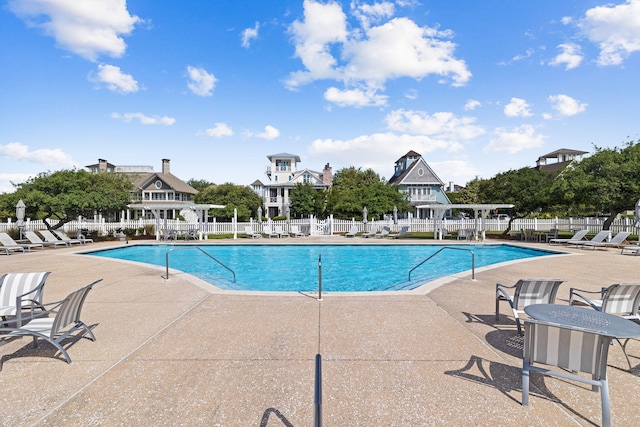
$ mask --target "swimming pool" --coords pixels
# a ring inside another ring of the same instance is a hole
[[[471,269],[471,252],[464,250],[444,250],[413,271],[409,280],[409,271],[442,248],[466,248],[473,252],[476,268],[509,261],[551,255],[559,252],[507,245],[402,245],[189,245],[199,247],[235,272],[236,281],[230,272],[197,250],[184,250],[188,245],[136,245],[84,253],[85,255],[98,256],[165,266],[167,250],[180,249],[169,253],[169,267],[193,275],[222,289],[231,290],[312,292],[318,289],[320,259],[323,292],[357,292],[413,289],[429,281]]]

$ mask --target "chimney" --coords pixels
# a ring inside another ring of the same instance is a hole
[[[162,174],[170,174],[170,159],[162,159]]]
[[[98,171],[101,172],[106,172],[107,170],[107,161],[104,159],[98,159]]]
[[[332,186],[332,169],[329,164],[330,163],[327,163],[324,168],[323,172],[323,176],[322,181],[323,179],[323,185],[330,187]]]

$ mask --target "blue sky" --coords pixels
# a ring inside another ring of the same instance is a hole
[[[116,165],[150,165],[160,171],[162,158],[171,159],[171,172],[180,177],[246,185],[264,177],[268,155],[284,152],[300,155],[301,167],[319,171],[329,162],[334,171],[351,166],[372,169],[389,179],[396,160],[411,149],[421,154],[444,182],[463,185],[475,177],[488,178],[502,171],[534,165],[539,156],[563,147],[593,152],[593,146],[612,147],[640,138],[640,0],[617,1],[571,0],[326,1],[302,0],[193,0],[189,1],[59,0],[0,0],[0,192],[14,190],[9,182],[20,182],[37,173],[94,164],[100,157]]]

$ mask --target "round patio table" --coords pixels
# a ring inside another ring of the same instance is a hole
[[[630,320],[610,314],[590,309],[578,307],[553,304],[534,304],[524,307],[525,313],[533,319],[552,323],[565,326],[576,327],[591,330],[609,336],[620,339],[636,338],[640,337],[640,325]]]

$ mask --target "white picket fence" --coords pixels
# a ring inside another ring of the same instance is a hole
[[[297,225],[304,233],[314,235],[347,233],[355,224],[360,232],[369,231],[374,224],[379,228],[388,227],[395,232],[407,225],[412,232],[434,232],[435,221],[430,219],[399,219],[396,223],[391,219],[363,222],[363,221],[335,219],[331,217],[321,220],[314,217],[276,221],[222,222],[215,219],[206,223],[190,222],[175,220],[135,220],[115,222],[107,222],[103,220],[92,221],[88,220],[74,221],[64,224],[63,229],[71,235],[76,235],[79,230],[97,231],[100,236],[114,234],[126,229],[142,230],[147,226],[152,225],[157,236],[164,230],[175,230],[181,233],[196,230],[205,236],[209,234],[244,234],[245,226],[251,226],[255,232],[262,231],[262,225],[280,225],[288,232],[290,224]],[[590,233],[596,233],[602,229],[604,218],[569,218],[537,219],[515,219],[511,226],[511,230],[531,229],[545,231],[556,228],[562,230],[588,229]],[[459,220],[443,220],[442,224],[450,233],[461,229],[483,229],[482,223],[473,219]],[[627,231],[637,235],[638,229],[633,218],[621,218],[613,222],[610,228],[612,233]],[[509,221],[494,219],[486,219],[484,223],[484,231],[505,231]],[[24,226],[28,230],[47,229],[43,221],[34,221],[27,219]],[[10,220],[5,223],[0,223],[0,232],[17,228],[16,223]],[[52,225],[57,221],[50,221]]]

